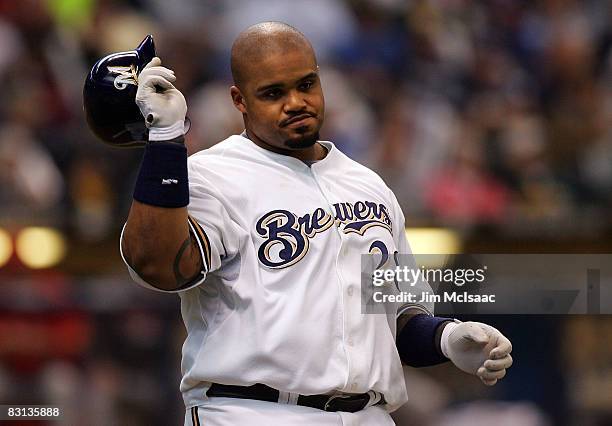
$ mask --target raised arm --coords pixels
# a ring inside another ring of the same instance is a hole
[[[149,138],[134,192],[134,198],[122,236],[121,245],[123,257],[140,278],[149,284],[163,290],[176,290],[196,280],[202,270],[202,259],[197,241],[190,229],[187,210],[189,199],[187,175],[187,151],[184,145],[184,122],[187,108],[184,96],[172,84],[176,79],[172,70],[162,67],[160,58],[154,58],[139,75],[136,100],[149,129]]]
[[[186,208],[165,208],[148,205],[134,200],[130,210],[121,243],[124,257],[129,264],[144,281],[163,290],[174,290],[182,287],[191,282],[198,277],[202,268],[202,260],[196,239],[189,230]]]

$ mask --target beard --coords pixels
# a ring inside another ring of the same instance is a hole
[[[298,138],[294,139],[290,139],[285,141],[284,145],[290,149],[303,149],[308,148],[314,145],[320,138],[319,131],[318,131],[308,135],[304,135]]]

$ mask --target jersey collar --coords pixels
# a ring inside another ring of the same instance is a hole
[[[247,142],[249,147],[276,162],[284,164],[292,168],[300,170],[306,170],[310,168],[321,170],[326,167],[326,164],[330,163],[331,158],[336,156],[338,150],[332,142],[328,141],[317,141],[327,149],[327,155],[322,159],[317,161],[310,166],[296,158],[268,150],[257,145],[246,136],[246,130],[238,136],[246,142]]]

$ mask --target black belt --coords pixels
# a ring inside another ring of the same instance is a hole
[[[383,395],[379,393],[371,392],[362,394],[322,395],[299,395],[296,402],[297,405],[309,407],[331,412],[343,411],[353,413],[361,410],[370,405],[378,405],[386,403]],[[275,389],[263,384],[257,384],[249,386],[242,386],[218,384],[213,383],[207,392],[207,397],[225,397],[258,400],[272,402],[279,402],[280,392]]]

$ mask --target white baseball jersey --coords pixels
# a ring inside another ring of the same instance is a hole
[[[337,391],[350,393],[381,392],[387,403],[384,408],[390,412],[408,400],[400,360],[395,344],[396,314],[407,306],[398,304],[393,314],[362,314],[360,296],[361,255],[377,250],[410,252],[405,236],[403,214],[393,194],[377,174],[345,156],[330,142],[319,142],[329,151],[325,158],[309,166],[300,160],[263,149],[243,136],[235,135],[189,158],[190,203],[188,207],[191,230],[198,238],[205,266],[200,279],[179,291],[182,314],[188,335],[183,347],[181,391],[187,408],[203,404],[210,383],[240,385],[265,384],[281,391],[302,394],[322,394]],[[153,288],[141,280],[130,267],[131,276],[140,284]],[[429,313],[434,306],[425,306]]]

